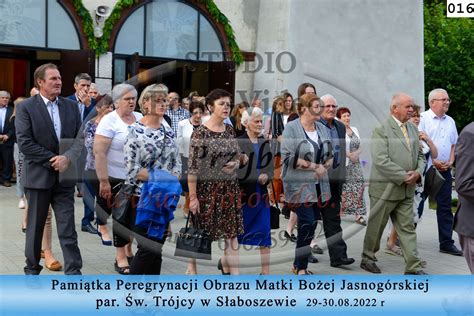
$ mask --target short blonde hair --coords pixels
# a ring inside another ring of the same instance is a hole
[[[161,95],[164,99],[166,103],[166,101],[168,94],[168,88],[166,85],[162,84],[153,84],[146,87],[141,94],[139,99],[138,102],[140,109],[141,113],[145,115],[145,114],[144,103],[149,100]]]

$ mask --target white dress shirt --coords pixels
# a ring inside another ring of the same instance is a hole
[[[0,108],[0,134],[3,134],[3,129],[5,125],[5,121],[6,117],[7,106]]]
[[[437,159],[443,162],[446,162],[450,160],[451,150],[452,146],[456,144],[458,135],[454,120],[449,116],[445,114],[440,118],[430,109],[422,113],[420,119],[419,130],[425,132],[430,137],[437,148],[438,152],[438,156]],[[428,162],[428,168],[432,165],[431,156]]]

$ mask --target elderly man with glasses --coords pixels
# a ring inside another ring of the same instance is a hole
[[[453,215],[451,210],[452,194],[452,179],[451,168],[453,164],[455,156],[455,145],[457,141],[458,135],[454,120],[446,114],[449,109],[451,101],[446,90],[437,88],[433,90],[429,93],[428,100],[430,109],[422,113],[419,130],[425,132],[432,140],[438,150],[438,155],[437,159],[428,159],[428,168],[432,165],[437,169],[446,180],[436,196],[437,209],[438,233],[440,246],[439,247],[440,252],[458,256],[462,256],[462,252],[454,245],[454,241],[452,237],[453,227]]]
[[[345,138],[346,130],[344,124],[336,120],[337,104],[336,99],[331,95],[327,94],[320,97],[324,104],[320,121],[326,128],[331,140],[334,154],[333,165],[328,171],[330,184],[331,198],[328,203],[325,203],[322,207],[321,212],[330,260],[331,267],[338,267],[352,264],[356,260],[347,257],[347,246],[343,239],[342,233],[340,213],[340,207],[342,192],[342,186],[345,181],[346,165],[345,167],[346,155],[345,149],[347,144]]]

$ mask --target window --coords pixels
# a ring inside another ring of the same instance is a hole
[[[142,56],[187,60],[220,61],[224,60],[222,46],[216,33],[207,19],[194,8],[180,1],[172,0],[156,0],[135,11],[125,22],[118,35],[114,52],[120,54],[130,54],[137,52]],[[211,51],[218,54],[206,54]]]

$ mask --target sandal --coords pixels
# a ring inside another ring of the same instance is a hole
[[[115,271],[122,275],[127,275],[130,273],[129,269],[131,268],[128,266],[122,267],[118,266],[117,260],[115,260],[114,265],[114,267]]]
[[[312,247],[311,248],[312,253],[319,254],[323,254],[323,250],[316,244]]]
[[[309,270],[305,269],[303,270],[304,272],[303,276],[304,275],[313,275],[313,272]],[[299,275],[299,271],[298,270],[297,275]]]
[[[362,216],[360,217],[355,221],[356,223],[361,225],[363,226],[367,226],[367,222]]]
[[[60,262],[56,260],[54,260],[50,265],[46,264],[45,265],[46,268],[51,271],[60,271],[62,268],[62,266]]]
[[[396,256],[403,256],[403,252],[402,252],[401,248],[395,245],[389,246],[388,243],[384,251],[385,253]]]

